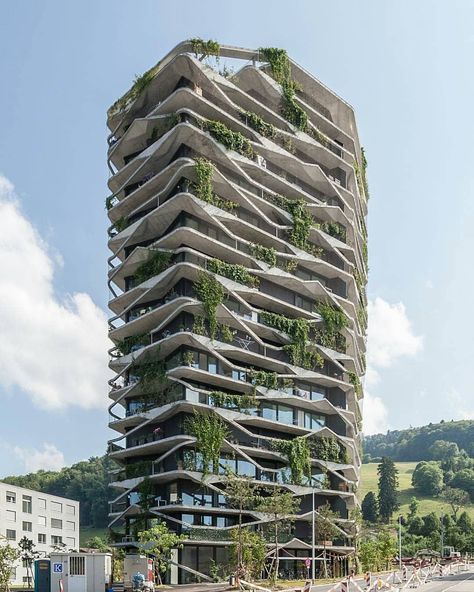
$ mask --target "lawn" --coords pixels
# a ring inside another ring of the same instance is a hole
[[[406,516],[408,513],[408,506],[410,501],[413,496],[417,497],[420,503],[419,508],[419,514],[424,515],[433,511],[438,515],[451,512],[449,506],[438,498],[423,496],[416,492],[411,485],[411,480],[412,474],[417,463],[415,462],[396,462],[395,464],[399,472],[399,489],[400,493],[399,498],[401,505],[400,512]],[[377,493],[377,484],[378,480],[376,463],[362,464],[361,476],[360,497],[361,501],[366,493],[370,491]],[[474,504],[468,504],[465,508],[472,518],[474,518]]]

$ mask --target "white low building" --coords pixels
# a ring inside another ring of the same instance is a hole
[[[36,551],[42,556],[46,556],[63,545],[66,550],[79,550],[79,502],[69,499],[47,494],[0,482],[0,539],[8,542],[12,545],[17,546],[19,541],[25,536],[34,542]],[[20,559],[12,574],[12,584],[22,584],[28,582],[28,574],[26,565]]]

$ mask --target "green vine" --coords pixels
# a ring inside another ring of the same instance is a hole
[[[304,200],[300,199],[295,200],[291,200],[282,196],[274,196],[274,201],[276,205],[287,211],[292,217],[293,224],[289,236],[289,242],[295,246],[317,257],[321,257],[324,249],[311,244],[308,239],[311,229],[315,223],[313,217],[309,211]]]
[[[318,228],[327,234],[344,242],[346,241],[346,228],[340,224],[336,222],[325,222],[316,224]]]
[[[207,336],[207,329],[205,325],[205,321],[203,317],[201,316],[196,316],[195,318],[194,316],[194,321],[192,329],[192,332],[198,335],[205,336]]]
[[[119,342],[116,345],[117,348],[122,355],[128,355],[131,351],[133,347],[138,345],[145,346],[150,344],[150,334],[139,334],[141,335],[130,336]]]
[[[234,339],[236,333],[237,332],[227,325],[225,325],[221,324],[220,326],[219,324],[219,333],[221,341],[228,343],[231,343]]]
[[[302,437],[298,437],[291,440],[282,440],[274,441],[274,445],[277,450],[287,458],[291,474],[291,480],[293,484],[299,485],[303,485],[307,480],[311,480],[311,456],[310,449],[307,438]]]
[[[237,282],[248,286],[252,288],[255,288],[259,286],[259,278],[251,274],[244,266],[237,264],[232,264],[226,263],[218,259],[212,259],[207,262],[207,269],[212,272]]]
[[[200,38],[192,38],[188,40],[191,43],[192,49],[196,57],[202,61],[205,57],[212,55],[218,57],[220,52],[220,45],[217,41],[210,39],[206,41]]]
[[[250,394],[235,395],[220,391],[212,391],[210,395],[211,404],[217,407],[235,409],[242,412],[246,412],[257,407],[258,405],[258,401],[254,395]]]
[[[251,382],[255,387],[260,386],[266,387],[268,389],[278,390],[278,375],[274,372],[270,372],[262,370],[256,370],[253,368],[251,368],[248,373]]]
[[[319,437],[311,441],[311,453],[314,458],[328,462],[331,462],[347,464],[348,460],[347,450],[340,442],[333,438],[327,437]]]
[[[196,447],[202,458],[202,466],[203,478],[210,472],[218,473],[220,453],[223,444],[225,440],[229,435],[229,431],[224,421],[215,413],[207,414],[195,412],[194,417],[186,419],[185,424],[185,432],[196,438]]]
[[[198,298],[202,303],[209,322],[209,332],[211,339],[214,339],[216,335],[218,327],[217,316],[217,308],[224,300],[225,293],[222,285],[214,276],[205,272],[200,272],[199,275],[198,281],[195,285],[195,291]]]
[[[172,255],[171,253],[162,251],[150,250],[148,254],[148,259],[138,267],[133,275],[136,285],[140,284],[153,277],[157,276],[170,266]]]
[[[113,228],[119,233],[126,229],[130,224],[130,223],[127,218],[123,217],[121,217],[113,224]]]
[[[274,125],[266,123],[261,117],[256,114],[252,112],[246,111],[240,111],[239,114],[242,120],[250,127],[256,131],[263,136],[272,139],[276,137],[277,131]]]
[[[302,353],[300,346],[293,344],[283,346],[283,350],[287,352],[290,358],[290,362],[294,365],[299,366],[305,369],[314,371],[315,367],[324,368],[324,358],[317,352],[305,349]]]
[[[209,132],[214,138],[228,149],[233,150],[249,158],[254,158],[255,154],[253,147],[249,139],[239,132],[234,132],[228,128],[225,124],[219,121],[208,120],[208,121],[203,122],[203,129]]]
[[[119,99],[112,105],[108,112],[109,116],[124,110],[127,106],[129,104],[136,99],[151,82],[157,72],[158,68],[159,67],[155,66],[140,76],[136,75],[132,87]]]
[[[194,169],[196,177],[196,181],[192,186],[193,189],[197,197],[202,200],[215,206],[228,211],[232,211],[238,208],[238,203],[218,197],[213,190],[212,180],[214,167],[211,162],[203,158],[196,158]]]
[[[353,385],[356,395],[359,399],[362,395],[362,386],[360,380],[358,376],[355,372],[349,370],[348,374],[349,378],[349,382]]]
[[[271,268],[277,265],[277,258],[276,251],[273,247],[268,248],[263,246],[259,244],[251,244],[250,249],[251,253],[256,259],[261,260],[268,264]]]
[[[160,383],[164,381],[166,377],[166,365],[164,361],[158,359],[152,355],[148,355],[144,360],[141,360],[139,365],[133,367],[133,373],[139,377],[140,384],[145,387],[156,381],[160,382]]]
[[[315,337],[317,342],[324,346],[340,352],[345,353],[346,349],[346,338],[339,332],[344,328],[348,326],[348,319],[344,312],[331,304],[321,302],[316,305],[315,310],[322,318],[324,323],[324,327],[316,331]]]

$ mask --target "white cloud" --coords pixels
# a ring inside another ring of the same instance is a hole
[[[364,403],[364,434],[380,433],[387,430],[389,426],[387,409],[382,399],[378,396],[372,394],[372,390],[380,383],[382,370],[391,366],[403,357],[416,355],[423,348],[423,337],[414,334],[403,303],[391,304],[378,297],[368,303],[368,311],[369,323],[368,327],[367,370],[365,382],[366,391]]]
[[[65,462],[64,455],[55,445],[47,443],[43,443],[43,450],[15,447],[13,449],[14,454],[24,463],[25,470],[28,472],[35,472],[39,470],[58,470],[65,466]]]
[[[61,300],[53,292],[54,263],[46,244],[32,225],[22,213],[12,183],[0,174],[0,325],[2,332],[0,343],[0,386],[5,388],[18,387],[30,396],[34,403],[42,407],[57,409],[73,405],[88,409],[106,406],[107,379],[109,372],[107,368],[109,342],[105,314],[86,293],[76,293]]]

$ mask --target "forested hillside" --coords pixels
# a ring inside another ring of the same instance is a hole
[[[364,452],[366,456],[365,461],[368,462],[372,458],[378,458],[384,456],[388,456],[397,461],[417,461],[433,459],[431,448],[436,441],[443,441],[455,443],[470,456],[474,458],[474,421],[468,420],[458,421],[442,422],[438,424],[430,424],[426,426],[396,431],[390,431],[386,434],[379,434],[366,437],[364,441]]]
[[[107,526],[108,502],[109,491],[108,480],[109,461],[104,457],[93,457],[88,460],[77,463],[70,467],[66,467],[59,471],[39,471],[21,476],[11,476],[0,479],[4,482],[54,495],[62,496],[80,501],[80,519],[81,525],[97,528]]]

